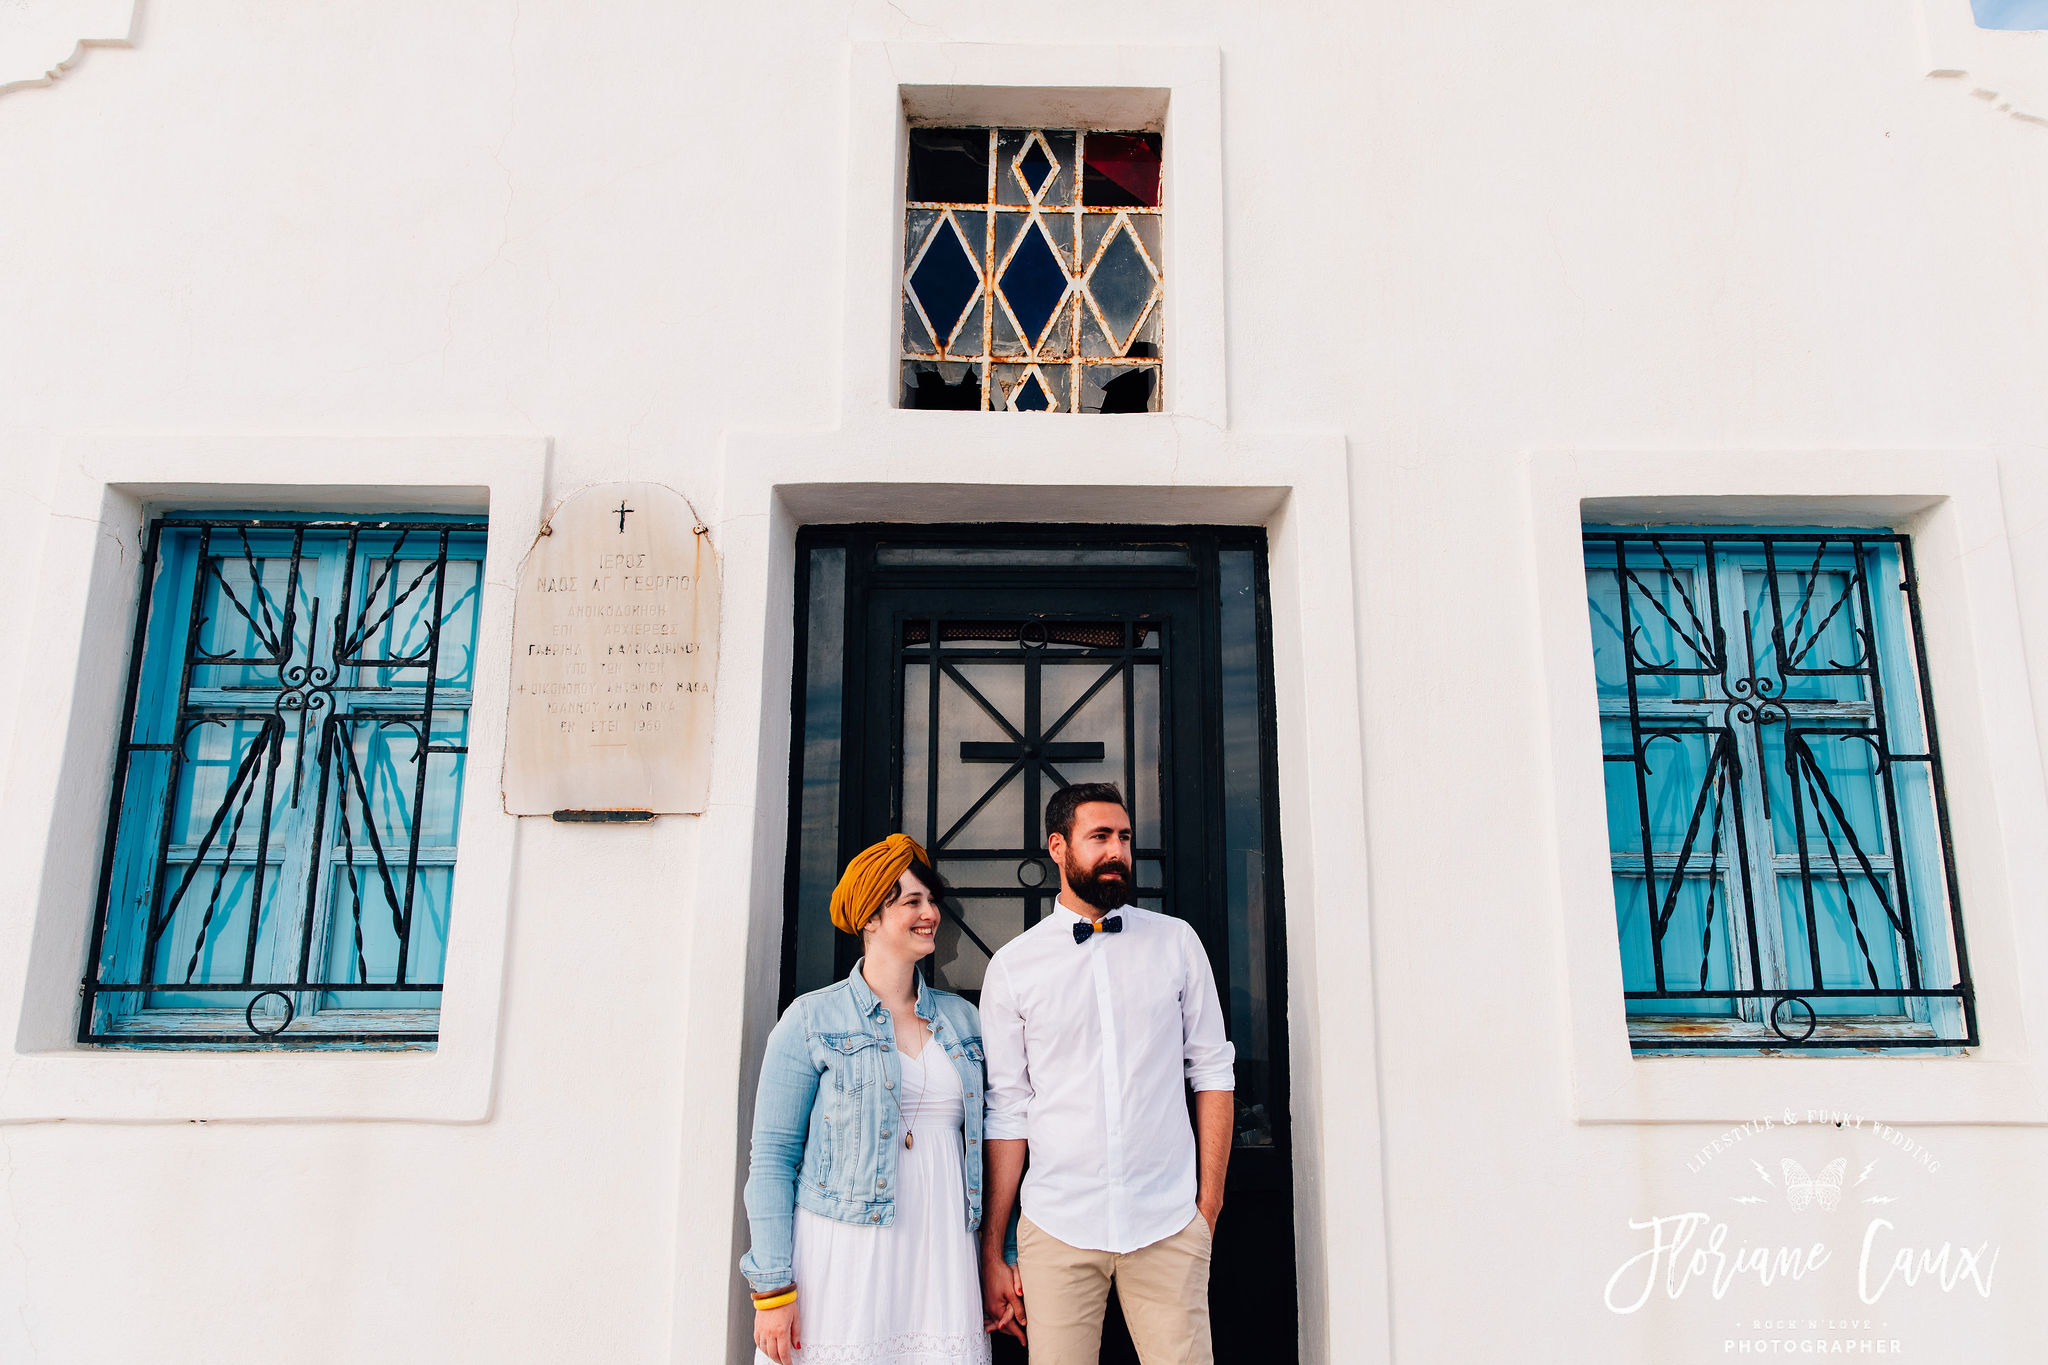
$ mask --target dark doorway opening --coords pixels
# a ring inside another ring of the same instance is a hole
[[[799,533],[790,827],[780,1003],[846,974],[858,954],[854,939],[834,932],[824,909],[841,867],[856,851],[898,829],[919,839],[953,888],[930,979],[976,1000],[988,955],[1047,913],[1058,890],[1041,826],[1046,798],[1069,782],[1115,780],[1129,797],[1136,841],[1136,903],[1188,920],[1208,951],[1237,1053],[1235,1142],[1210,1287],[1217,1360],[1292,1362],[1297,1340],[1285,987],[1269,598],[1263,530],[1234,527],[949,526],[810,526]],[[1136,1362],[1112,1300],[1102,1360]]]

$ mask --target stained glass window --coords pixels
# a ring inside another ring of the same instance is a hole
[[[906,193],[900,406],[923,409],[1114,413],[1158,411],[1161,405],[1163,310],[1161,139],[1158,133],[1036,128],[913,128],[910,133]]]

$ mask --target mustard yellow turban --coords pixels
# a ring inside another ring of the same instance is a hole
[[[830,902],[831,919],[837,928],[850,934],[858,934],[867,921],[878,911],[913,860],[929,865],[929,860],[923,848],[905,834],[895,833],[858,854],[850,861],[832,895]]]

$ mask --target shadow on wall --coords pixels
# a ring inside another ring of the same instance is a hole
[[[2035,30],[2048,29],[2048,0],[1971,0],[1975,22],[1979,28],[2002,30]]]

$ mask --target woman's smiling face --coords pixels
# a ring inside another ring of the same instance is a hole
[[[935,935],[940,919],[940,910],[930,891],[911,869],[906,869],[899,879],[893,899],[874,915],[866,934],[866,951],[915,961],[929,955],[935,948]]]

